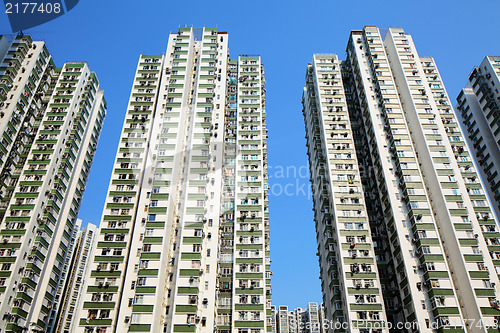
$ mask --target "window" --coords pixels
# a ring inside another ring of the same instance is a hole
[[[420,207],[419,206],[418,202],[412,202],[414,201],[410,202],[410,206],[412,209],[416,208]]]
[[[438,320],[438,325],[446,326],[450,325],[449,317],[447,316],[440,316],[442,317],[438,317],[437,322]]]
[[[439,288],[440,286],[440,284],[438,280],[430,280],[431,287],[434,288]]]
[[[436,270],[435,267],[434,263],[432,262],[426,262],[425,265],[426,270],[428,271],[432,271]]]
[[[487,271],[487,267],[485,266],[484,262],[478,262],[477,264],[478,270],[483,271]]]
[[[424,230],[418,230],[417,233],[419,239],[425,238],[427,237],[426,235],[426,231]]]

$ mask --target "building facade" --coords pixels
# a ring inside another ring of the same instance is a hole
[[[218,332],[258,333],[271,329],[269,244],[265,90],[265,74],[259,56],[242,56],[230,61],[228,50],[228,34],[213,28],[180,28],[178,33],[170,35],[166,55],[141,55],[138,64],[97,242],[97,248],[91,264],[91,272],[78,325],[78,332]]]
[[[305,331],[298,331],[301,333],[303,332],[308,333],[322,333],[322,321],[321,306],[316,303],[308,303],[308,306],[305,312]],[[299,322],[299,330],[301,326]]]
[[[79,318],[77,311],[81,308],[83,300],[82,293],[84,292],[85,282],[90,276],[90,260],[93,256],[97,243],[95,240],[96,233],[98,229],[94,224],[87,224],[83,229],[78,231],[75,237],[73,254],[68,264],[68,277],[63,288],[61,288],[62,299],[60,307],[54,322],[54,327],[53,332],[60,333],[60,332],[67,333],[74,332],[78,322],[75,318]],[[81,225],[81,220],[76,221]]]
[[[323,333],[321,308],[323,308],[316,303],[313,302],[309,303],[306,309],[298,308],[291,310],[286,306],[272,306],[272,316],[273,328],[272,332],[285,333]]]
[[[307,311],[299,307],[292,310],[291,313],[293,313],[293,315],[296,321],[297,331],[299,333],[308,332],[306,328],[308,321]]]
[[[500,112],[499,108],[500,102],[500,78],[500,57],[486,57],[479,66],[474,68],[468,78],[468,86],[462,90],[457,98],[457,114],[462,122],[462,128],[469,133],[465,137],[471,150],[479,172],[484,182],[490,184],[486,188],[492,201],[492,205],[497,217],[500,217]]]
[[[271,320],[270,318],[271,324],[271,331],[272,333],[276,333],[277,331],[277,311],[278,311],[276,306],[275,305],[271,305]]]
[[[289,333],[295,331],[296,331],[296,327],[293,320],[292,321],[290,320],[292,316],[291,312],[289,312],[288,307],[289,306],[284,306],[282,305],[277,307],[276,314],[276,331],[279,333]]]
[[[0,65],[0,130],[2,137],[0,144],[0,236],[0,329],[5,332],[34,331],[50,331],[61,300],[60,289],[64,286],[75,233],[79,228],[76,219],[106,112],[106,104],[96,76],[85,63],[67,63],[62,67],[55,66],[43,41],[33,41],[28,35],[19,35],[7,43],[5,37],[0,40],[0,51],[3,56]]]
[[[351,32],[347,48],[347,59],[341,62],[336,55],[315,55],[307,69],[303,103],[313,196],[325,314],[330,330],[355,332],[420,331],[486,332],[495,329],[500,315],[498,297],[499,236],[497,223],[488,202],[483,185],[477,173],[434,60],[419,56],[411,37],[401,29],[390,29],[383,35],[377,27],[366,27],[362,30]]]

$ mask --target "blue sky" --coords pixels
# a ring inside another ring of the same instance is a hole
[[[108,112],[79,216],[86,222],[99,223],[126,107],[139,54],[161,54],[165,51],[168,33],[177,31],[178,26],[214,26],[229,33],[230,54],[235,57],[241,54],[261,54],[266,69],[268,126],[269,130],[268,153],[271,186],[270,211],[273,304],[304,307],[310,301],[321,302],[321,296],[312,208],[312,204],[307,194],[310,187],[303,168],[307,163],[301,105],[301,96],[306,66],[314,53],[336,53],[343,59],[349,32],[367,25],[375,25],[380,28],[403,27],[413,38],[420,55],[434,56],[450,96],[453,100],[464,85],[472,67],[479,64],[485,55],[500,55],[500,38],[499,1],[311,1],[259,1],[230,1],[100,0],[80,0],[79,4],[67,14],[53,21],[26,31],[36,39],[45,41],[58,66],[67,61],[87,61],[99,78],[108,103]],[[6,14],[0,12],[0,34],[11,34]],[[279,194],[289,183],[288,192],[294,195]]]

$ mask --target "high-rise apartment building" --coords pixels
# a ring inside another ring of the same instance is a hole
[[[270,318],[271,324],[271,328],[270,332],[272,333],[276,333],[277,331],[277,315],[278,311],[276,306],[275,305],[271,305],[271,320]]]
[[[486,57],[479,66],[474,68],[468,78],[468,86],[462,90],[457,98],[457,113],[463,124],[463,129],[469,133],[465,137],[472,152],[483,181],[490,183],[486,188],[492,201],[493,208],[498,219],[500,216],[500,111],[499,107],[500,103],[500,57]]]
[[[307,332],[305,329],[305,325],[307,324],[307,311],[303,309],[302,310],[301,306],[290,311],[293,315],[294,318],[296,322],[297,330],[298,333]]]
[[[321,309],[323,308],[316,303],[310,302],[306,309],[298,308],[291,310],[289,310],[288,306],[272,306],[272,318],[273,328],[272,332],[285,333],[322,333],[322,316]]]
[[[292,333],[298,333],[298,326],[297,317],[293,311],[290,311],[288,314],[289,331],[287,332]]]
[[[299,307],[292,310],[291,313],[293,313],[293,315],[296,321],[297,331],[299,333],[304,333],[308,331],[305,328],[308,321],[307,311]]]
[[[90,259],[93,257],[97,242],[95,241],[97,228],[94,224],[87,224],[83,229],[78,231],[75,237],[73,254],[70,258],[68,276],[65,286],[61,288],[62,298],[61,304],[54,324],[53,332],[58,333],[69,333],[74,331],[78,324],[78,311],[81,307],[83,300],[82,294],[84,293],[85,282],[90,276]],[[81,220],[77,220],[79,223],[81,226]]]
[[[309,302],[306,309],[298,308],[294,309],[293,313],[296,319],[297,324],[297,333],[322,333],[322,321],[321,306],[313,302]]]
[[[500,254],[498,227],[464,139],[434,60],[419,56],[411,37],[401,29],[389,29],[384,36],[377,27],[366,27],[362,30],[351,32],[347,48],[347,59],[341,62],[335,54],[317,54],[307,69],[303,104],[312,186],[325,314],[329,327],[351,332],[375,332],[400,331],[406,327],[413,331],[486,332],[495,327],[500,317],[498,269]]]
[[[297,327],[292,324],[291,326],[290,320],[291,314],[288,309],[288,306],[286,306],[280,305],[276,310],[276,332],[281,333],[286,333],[295,332]]]
[[[0,53],[3,57],[0,64],[0,131],[2,135],[0,146],[0,328],[3,332],[38,331],[50,331],[61,300],[60,290],[64,286],[75,233],[79,227],[76,220],[85,186],[106,111],[106,105],[96,76],[85,63],[67,63],[62,67],[55,66],[43,41],[33,41],[28,35],[19,35],[9,42],[5,37],[0,39]]]
[[[322,332],[322,321],[321,306],[316,303],[312,302],[310,304],[309,302],[306,310],[302,312],[306,314],[303,316],[305,320],[305,325],[299,323],[299,333],[318,333]]]
[[[219,332],[260,333],[271,329],[269,234],[268,227],[267,142],[264,69],[258,56],[240,56],[235,60],[229,60],[228,34],[213,28],[180,28],[178,33],[170,35],[165,55],[141,55],[139,60],[104,210],[87,290],[79,320],[79,332]]]

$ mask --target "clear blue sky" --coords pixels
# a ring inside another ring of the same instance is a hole
[[[273,304],[304,307],[309,301],[321,302],[321,295],[311,200],[300,191],[310,189],[308,176],[295,178],[290,168],[289,178],[279,173],[279,166],[298,168],[307,164],[301,104],[301,93],[304,83],[305,68],[314,53],[337,53],[343,59],[350,30],[359,29],[366,25],[376,25],[380,28],[402,27],[413,37],[420,55],[435,57],[450,96],[454,100],[473,66],[479,64],[485,55],[500,55],[500,1],[332,1],[289,1],[272,0],[190,1],[145,0],[140,1],[92,0],[80,0],[79,4],[67,14],[53,21],[24,32],[45,41],[58,66],[67,61],[87,61],[99,78],[108,103],[108,113],[79,216],[86,222],[99,223],[137,61],[139,54],[162,54],[166,48],[167,36],[181,25],[196,26],[214,26],[229,33],[230,54],[234,57],[240,54],[261,54],[266,69],[268,125],[269,131],[268,152],[271,175],[270,183],[275,194],[270,196],[270,213]],[[0,34],[12,33],[3,11],[0,15]],[[276,195],[288,183],[288,193],[298,190],[298,196]]]

